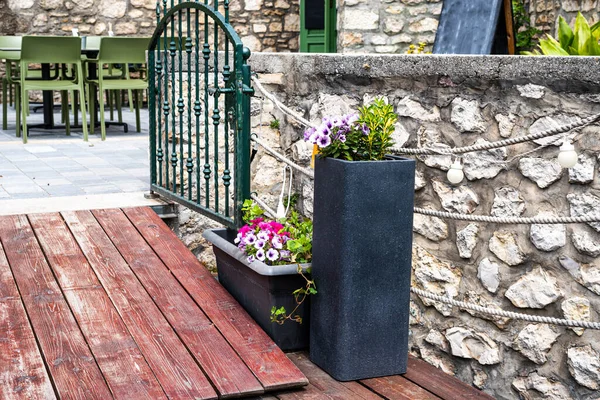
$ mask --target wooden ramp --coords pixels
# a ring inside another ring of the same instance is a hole
[[[0,216],[0,399],[209,399],[260,395],[265,392],[301,387],[309,382],[304,375],[254,322],[150,208],[131,208],[9,216]]]

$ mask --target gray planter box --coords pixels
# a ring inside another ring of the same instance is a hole
[[[408,353],[409,312],[415,160],[397,158],[391,160],[368,162],[351,162],[328,158],[317,158],[315,174],[314,222],[312,275],[319,293],[311,299],[310,359],[336,379],[346,381],[405,373]]]
[[[251,316],[282,350],[289,351],[307,348],[309,344],[309,298],[301,305],[297,312],[303,319],[302,325],[292,321],[287,321],[282,325],[270,322],[270,313],[273,306],[279,307],[284,306],[289,313],[297,306],[291,292],[305,285],[305,280],[297,273],[297,264],[276,266],[269,266],[257,260],[251,263],[247,262],[247,256],[239,250],[233,241],[236,236],[236,231],[222,229],[204,230],[203,237],[213,244],[213,250],[216,257],[219,281],[245,309]],[[305,271],[311,265],[302,265]]]

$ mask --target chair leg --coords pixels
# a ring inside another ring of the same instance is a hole
[[[15,99],[16,121],[16,137],[21,137],[21,116],[20,95],[20,89],[17,87],[15,87]]]
[[[78,125],[78,119],[79,121],[78,114],[78,102],[76,94],[75,96],[75,91],[70,91],[70,95],[72,103],[72,110],[74,122],[74,125]]]
[[[79,100],[81,113],[83,136],[84,141],[88,141],[88,131],[86,118],[85,99],[85,95],[84,90],[79,90]],[[90,113],[90,118],[92,118],[91,116],[94,114]]]
[[[71,135],[70,126],[69,106],[68,101],[68,91],[61,91],[61,110],[66,130],[66,135],[69,136]]]
[[[114,110],[113,105],[114,107],[113,100],[113,92],[109,90],[107,90],[106,93],[109,109],[109,113],[110,117],[109,116],[110,121],[114,121]]]
[[[104,99],[100,97],[99,101],[100,111],[100,119],[101,135],[101,139],[103,142],[106,138],[106,129],[104,111]],[[98,91],[101,97],[102,95],[103,97],[103,92],[100,87]]]
[[[2,128],[3,130],[7,130],[7,106],[8,108],[7,99],[7,90],[8,88],[6,79],[2,79],[2,99],[3,117]]]
[[[134,110],[134,106],[133,101],[134,99],[133,94],[131,89],[128,89],[128,98],[130,110],[132,113]],[[137,100],[137,97],[136,98]]]
[[[95,109],[96,109],[94,91],[94,86],[90,85],[89,87],[88,94],[88,105],[90,117],[90,128],[89,130],[91,134],[95,134],[95,118],[96,114]]]
[[[27,114],[28,102],[28,94],[27,90],[22,89],[21,92],[21,98],[22,124],[22,140],[24,144],[26,144],[28,139],[28,132],[26,119],[28,112]]]
[[[77,69],[79,86],[79,97],[81,113],[82,122],[83,136],[84,141],[88,141],[88,131],[86,118],[85,99],[85,87],[83,75],[83,70],[81,65],[78,65],[76,69]],[[94,113],[90,112],[90,116]]]
[[[9,104],[12,106],[16,105],[15,104],[15,102],[13,102],[13,86],[15,85],[9,85]]]
[[[138,90],[134,90],[135,102],[136,123],[136,130],[138,133],[141,132],[140,110],[140,101],[139,92]]]
[[[123,123],[122,114],[122,98],[121,93],[123,92],[119,90],[118,92],[115,92],[117,113],[118,118],[118,122],[119,124]]]

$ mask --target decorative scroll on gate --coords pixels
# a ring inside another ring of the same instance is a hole
[[[156,10],[157,26],[148,50],[151,188],[153,192],[186,206],[232,228],[241,225],[241,204],[250,197],[250,97],[253,92],[250,83],[250,68],[247,63],[250,53],[229,23],[229,1],[209,3],[185,2],[167,4],[167,0],[158,0]]]

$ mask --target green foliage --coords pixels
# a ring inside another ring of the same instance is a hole
[[[398,118],[393,110],[393,106],[386,103],[384,99],[378,97],[370,104],[360,108],[358,117],[346,130],[344,135],[338,135],[341,128],[334,128],[334,133],[330,134],[334,138],[328,146],[320,148],[319,152],[321,156],[348,160],[351,161],[367,161],[380,160],[384,159],[385,155],[394,144],[391,138]],[[344,140],[337,139],[337,137],[343,136]]]
[[[285,201],[284,205],[286,208],[295,209],[298,201],[299,199],[299,195],[298,193],[294,193],[286,198]]]
[[[431,51],[425,51],[427,44],[428,43],[423,42],[419,42],[418,45],[410,44],[406,54],[431,54]]]
[[[248,223],[253,220],[264,216],[264,212],[253,200],[247,199],[249,200],[245,200],[242,206],[243,218],[244,223]]]
[[[362,137],[361,144],[359,152],[362,152],[366,160],[382,160],[387,152],[394,144],[391,138],[394,132],[398,116],[394,113],[392,105],[386,103],[382,98],[377,98],[372,104],[363,107],[359,109],[359,123],[364,123],[369,129],[369,134]]]
[[[600,38],[600,23],[596,23],[591,27],[582,14],[578,12],[573,30],[561,15],[558,19],[558,40],[547,34],[545,39],[540,39],[539,50],[532,53],[525,53],[532,55],[537,55],[541,54],[551,56],[566,56],[570,55],[581,56],[600,56],[600,45],[597,43]]]
[[[316,295],[317,291],[316,286],[314,281],[304,274],[302,267],[298,266],[297,272],[306,280],[306,285],[294,291],[293,293],[296,304],[295,308],[289,313],[287,311],[285,307],[272,307],[271,312],[270,321],[273,323],[283,324],[288,320],[294,321],[301,324],[303,321],[301,316],[296,313],[299,307],[302,305],[309,295]],[[307,268],[306,273],[310,274],[310,268]]]
[[[277,119],[275,119],[271,121],[269,126],[270,126],[271,129],[279,129],[280,127],[280,121]]]
[[[536,36],[542,33],[542,31],[532,26],[531,27],[530,18],[524,5],[522,0],[512,0],[512,4],[514,27],[516,34],[516,48],[517,52],[522,52],[531,50],[535,45],[534,41]]]

